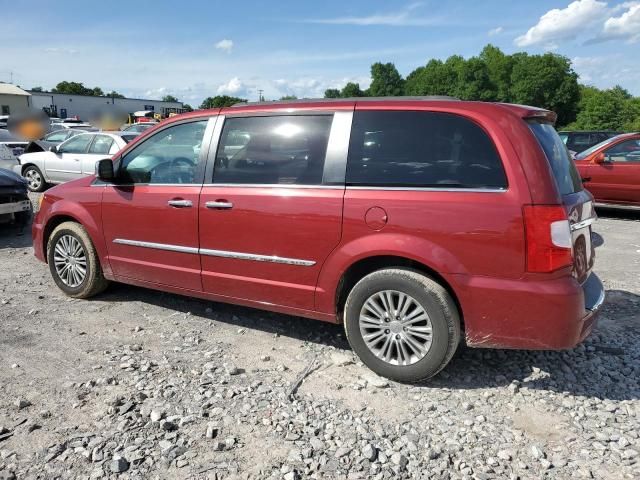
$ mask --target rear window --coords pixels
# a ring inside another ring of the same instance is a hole
[[[354,116],[348,159],[346,179],[348,185],[361,186],[502,189],[508,186],[502,163],[493,142],[482,128],[464,117],[446,113],[407,111],[357,111]]]
[[[576,167],[570,156],[567,148],[556,131],[553,125],[546,123],[530,122],[529,127],[534,134],[543,150],[552,170],[556,183],[561,194],[566,195],[583,190],[581,179]]]

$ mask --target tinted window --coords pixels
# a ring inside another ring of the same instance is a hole
[[[355,113],[349,149],[346,180],[348,185],[361,185],[402,187],[483,188],[505,188],[507,183],[502,164],[494,145],[486,133],[475,123],[456,115],[428,112],[393,112],[364,111]]]
[[[562,195],[570,194],[582,190],[582,181],[573,161],[571,160],[568,150],[551,124],[532,122],[529,125],[543,150],[552,170],[557,185],[559,190]]]
[[[205,120],[172,126],[164,129],[153,135],[123,157],[119,174],[121,183],[151,183],[186,184],[194,182],[199,162],[199,155],[207,121]]]
[[[605,160],[615,162],[640,162],[640,140],[632,139],[617,144],[605,150]]]
[[[89,149],[88,153],[93,154],[108,154],[110,150],[114,140],[110,137],[103,135],[97,135]]]
[[[325,158],[332,119],[331,115],[318,115],[314,116],[287,116],[232,118],[226,118],[217,152],[214,176],[214,183],[255,184],[321,184]]]
[[[88,147],[93,138],[93,135],[83,134],[74,137],[61,144],[59,148],[59,153],[67,153],[82,154],[86,153]]]

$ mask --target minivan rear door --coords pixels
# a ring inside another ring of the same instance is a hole
[[[586,281],[593,266],[595,255],[591,237],[592,229],[591,225],[597,217],[593,205],[593,196],[583,188],[582,181],[576,167],[560,137],[551,123],[535,121],[530,121],[529,126],[543,150],[551,168],[558,189],[565,207],[570,225],[573,245],[574,275],[581,284]]]
[[[205,292],[229,298],[243,299],[313,311],[317,280],[324,261],[339,243],[341,238],[344,189],[343,177],[352,115],[351,111],[336,112],[324,110],[292,114],[285,111],[253,114],[229,112],[219,119],[211,146],[199,207],[199,230],[203,288]]]

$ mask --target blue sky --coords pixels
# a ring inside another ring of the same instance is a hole
[[[368,86],[370,64],[376,61],[393,62],[404,76],[433,57],[444,59],[453,54],[476,56],[485,44],[492,43],[508,53],[553,51],[571,58],[582,82],[602,87],[619,84],[640,96],[640,1],[577,0],[573,1],[465,1],[447,2],[430,0],[401,2],[326,0],[321,2],[293,1],[250,2],[113,0],[109,2],[67,2],[0,0],[0,81],[9,81],[13,71],[13,82],[27,88],[41,86],[48,90],[61,80],[82,81],[86,86],[118,91],[128,96],[157,98],[170,93],[196,107],[206,95],[227,94],[256,100],[258,88],[270,99],[283,95],[320,96],[326,88],[339,87],[352,80]]]

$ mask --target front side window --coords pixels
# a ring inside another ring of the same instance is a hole
[[[214,183],[249,184],[274,184],[317,185],[322,184],[324,163],[332,120],[332,115],[246,117],[226,119],[216,155],[214,178]]]
[[[478,125],[460,116],[445,113],[406,111],[361,111],[355,113],[354,117],[348,156],[346,179],[348,185],[363,186],[503,189],[508,185],[500,157],[491,139]]]
[[[640,140],[633,139],[621,142],[609,148],[604,151],[606,161],[615,162],[640,162]]]
[[[114,140],[110,137],[103,135],[97,135],[89,149],[88,153],[93,154],[109,154],[111,148]]]
[[[130,184],[156,184],[160,183],[173,184],[187,184],[194,183],[199,164],[200,152],[207,120],[203,120],[171,126],[158,132],[146,140],[123,157],[119,171],[119,182]]]
[[[86,153],[89,145],[93,139],[93,135],[87,135],[79,135],[72,138],[61,144],[60,145],[58,151],[59,153],[82,154]]]

